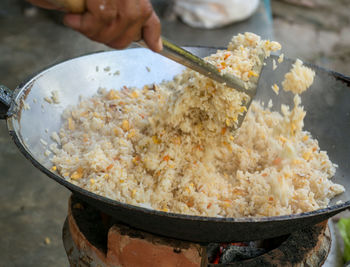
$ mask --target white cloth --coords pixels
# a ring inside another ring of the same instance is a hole
[[[182,18],[184,22],[193,27],[205,28],[209,29],[221,27],[235,22],[243,20],[251,16],[256,10],[259,4],[259,0],[175,0],[175,13]]]

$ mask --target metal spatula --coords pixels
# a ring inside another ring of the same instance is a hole
[[[217,67],[213,65],[194,55],[188,51],[178,46],[172,42],[163,37],[162,36],[163,49],[160,54],[189,68],[200,73],[205,76],[210,78],[217,82],[226,84],[228,86],[240,92],[246,93],[250,98],[247,102],[243,104],[248,110],[252,101],[256,94],[259,80],[261,72],[263,67],[265,55],[262,52],[259,56],[260,63],[253,67],[253,71],[258,75],[250,78],[249,82],[245,82],[239,78],[233,75],[220,73]],[[238,117],[237,125],[233,126],[231,130],[235,130],[240,127],[244,119],[247,112],[245,112]],[[142,40],[137,43],[140,45],[147,48],[147,45]]]
[[[223,83],[232,88],[238,91],[246,93],[251,98],[244,104],[248,110],[251,103],[256,94],[259,79],[262,69],[265,55],[261,54],[259,57],[261,63],[254,67],[253,71],[259,75],[251,77],[249,81],[245,82],[237,77],[227,74],[221,74],[217,68],[213,65],[196,56],[180,47],[163,37],[162,36],[163,49],[160,54],[189,68],[200,73],[205,76],[210,78],[220,83]],[[48,0],[70,12],[75,13],[83,13],[85,10],[85,0]],[[246,112],[244,114],[238,117],[238,122],[236,126],[232,127],[232,131],[240,127],[244,119]],[[138,44],[147,48],[147,46],[144,41],[139,41]]]

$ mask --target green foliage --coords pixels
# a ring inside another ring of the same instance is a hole
[[[343,257],[345,261],[346,262],[350,261],[350,218],[341,218],[337,224],[338,227],[341,235],[344,241],[344,252]]]

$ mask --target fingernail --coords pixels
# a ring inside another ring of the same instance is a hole
[[[158,44],[157,45],[159,49],[159,52],[163,50],[163,45],[162,40],[160,37],[158,40]]]

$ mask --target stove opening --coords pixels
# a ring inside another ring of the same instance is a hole
[[[246,260],[254,258],[264,254],[278,247],[287,239],[289,235],[264,240],[244,242],[224,243],[212,243],[207,246],[208,263],[213,264],[227,264]]]

